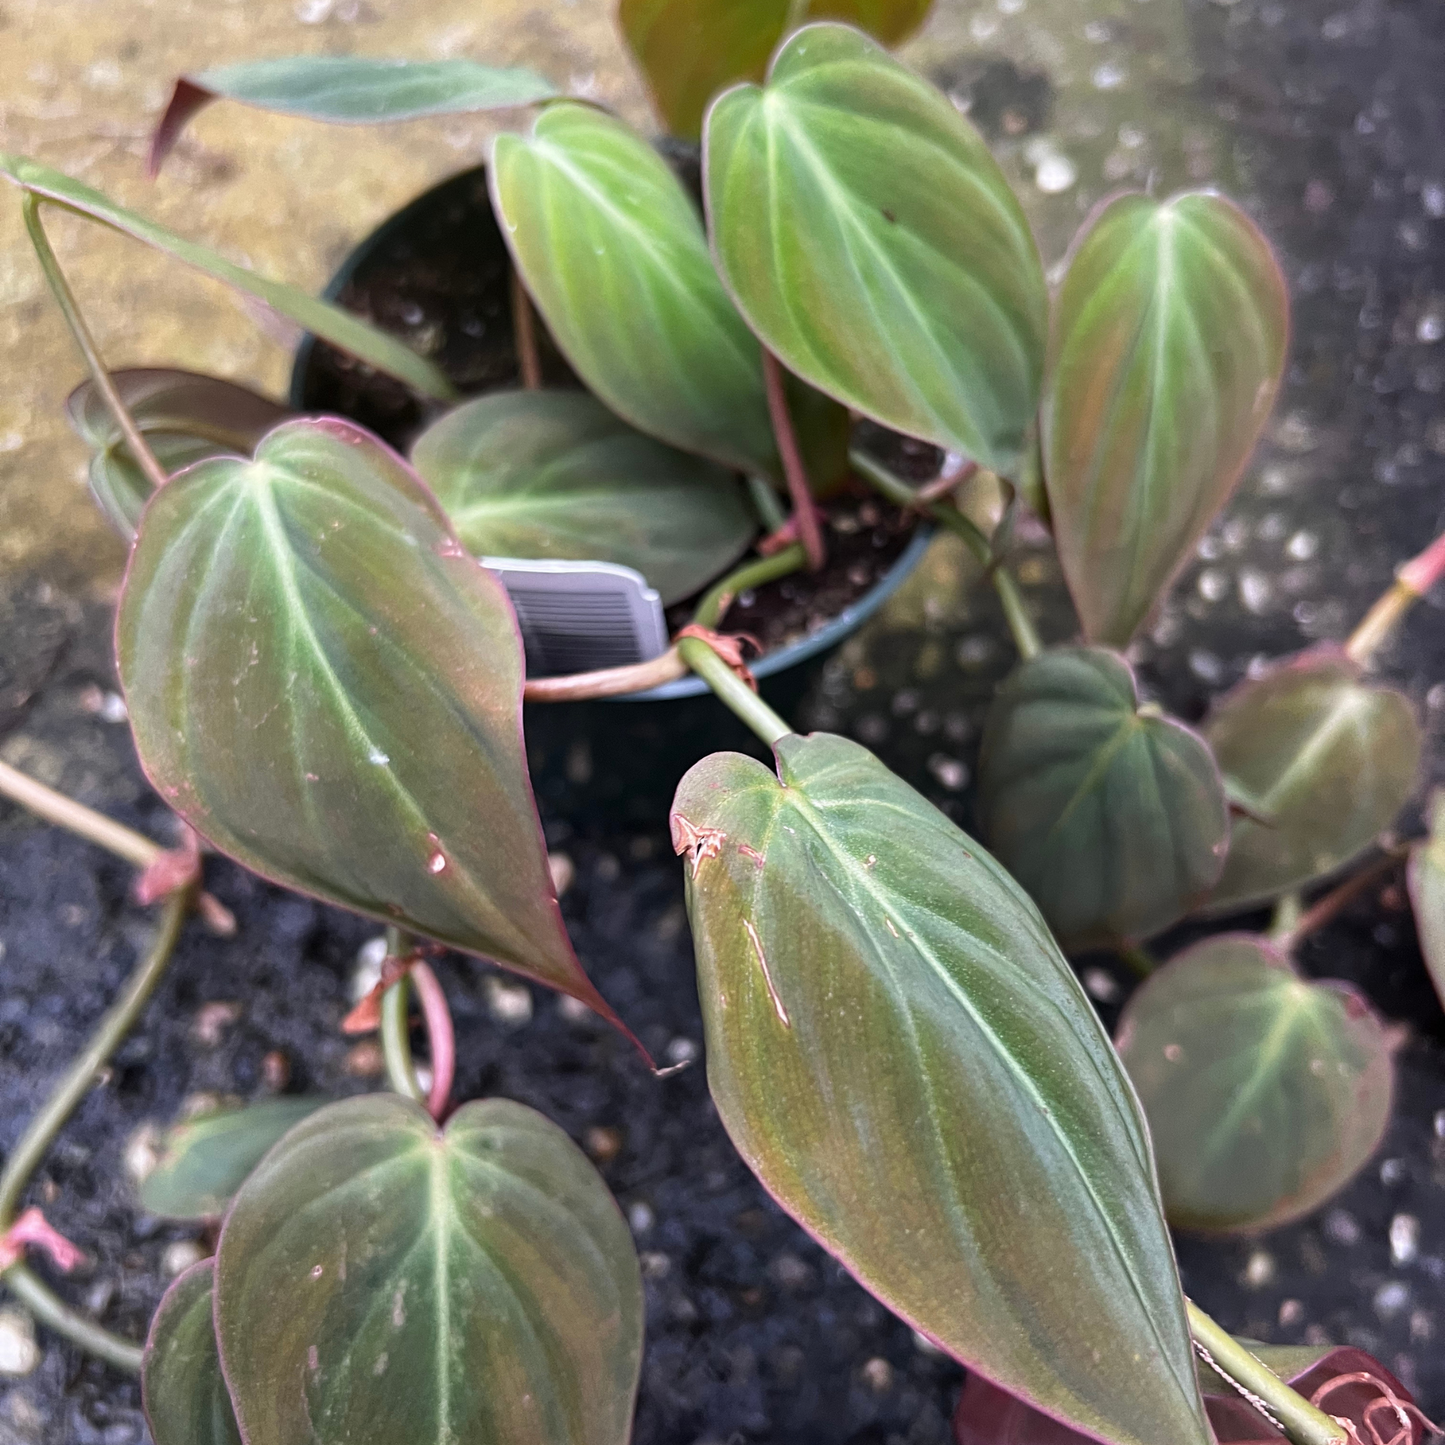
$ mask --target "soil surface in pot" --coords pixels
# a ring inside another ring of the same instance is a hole
[[[1219,128],[1236,173],[1216,177],[1244,199],[1280,247],[1295,299],[1296,332],[1286,393],[1251,477],[1134,653],[1146,689],[1189,719],[1259,660],[1347,632],[1401,561],[1441,528],[1445,456],[1445,16],[1429,3],[1191,3],[1179,6],[1198,72],[1177,98]],[[553,819],[548,839],[576,873],[562,904],[582,958],[603,991],[662,1061],[696,1063],[664,1082],[650,1078],[621,1039],[542,993],[455,958],[440,968],[459,1024],[458,1096],[503,1093],[542,1108],[589,1148],[631,1219],[646,1273],[648,1339],[636,1437],[639,1445],[942,1445],[961,1376],[840,1273],[762,1194],[728,1144],[707,1097],[681,878],[659,820],[652,830],[572,832]],[[157,999],[40,1170],[32,1197],[93,1259],[89,1269],[56,1287],[108,1326],[139,1337],[172,1269],[206,1245],[202,1232],[138,1216],[127,1171],[154,1127],[198,1094],[256,1096],[289,1070],[289,1087],[340,1093],[381,1085],[375,1053],[339,1035],[358,950],[375,927],[283,893],[215,860],[208,881],[241,921],[235,940],[214,940],[193,925]],[[1355,904],[1301,951],[1305,971],[1355,981],[1399,1032],[1397,1110],[1379,1154],[1347,1189],[1310,1218],[1251,1240],[1179,1242],[1185,1287],[1228,1328],[1275,1342],[1352,1342],[1380,1356],[1436,1418],[1445,1413],[1445,1018],[1427,983],[1398,879]],[[0,805],[0,1148],[8,1150],[131,967],[150,920],[126,901],[129,869]],[[985,702],[1011,661],[996,604],[945,538],[894,604],[832,662],[798,721],[855,735],[965,826],[972,826],[970,774]],[[105,606],[14,575],[0,579],[0,756],[163,839],[167,816],[138,774],[116,695]],[[136,1445],[145,1438],[136,1385],[40,1331],[37,1369],[0,1385],[2,1445]],[[1445,781],[1445,619],[1438,598],[1417,608],[1379,670],[1414,699],[1430,737],[1422,788]],[[1115,141],[1094,112],[1129,121],[1127,149],[1158,113],[1122,110],[1131,90],[1109,73],[1088,93],[1093,139],[1065,137],[1093,167],[1075,194],[1082,207],[1107,189]],[[1004,142],[1048,111],[1033,75],[1000,62],[985,69],[978,118],[998,115]],[[1073,628],[1048,547],[1024,534],[1018,568],[1046,638],[1067,639]],[[1085,983],[1110,1024],[1131,983],[1110,958],[1080,959]],[[1129,7],[1128,34],[1154,7]],[[1157,942],[1161,957],[1192,934]]]
[[[509,256],[491,207],[484,169],[461,174],[424,196],[382,228],[362,252],[337,292],[338,302],[435,359],[464,396],[520,385]],[[726,630],[747,632],[766,652],[813,632],[872,589],[902,552],[918,520],[854,482],[822,504],[829,557],[818,574],[797,574],[742,596],[726,620]],[[326,343],[312,341],[304,354],[301,399],[306,409],[339,413],[365,425],[403,452],[441,408]],[[920,483],[936,475],[942,454],[938,449],[866,423],[859,426],[857,440],[901,476]],[[534,312],[544,384],[553,388],[581,385]],[[696,157],[683,146],[673,159],[696,194]],[[696,598],[670,608],[668,622],[673,630],[689,622]]]

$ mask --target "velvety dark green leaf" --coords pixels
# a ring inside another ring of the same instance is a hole
[[[598,560],[636,568],[658,591],[665,606],[692,594],[736,560],[758,528],[737,478],[727,470],[644,437],[583,392],[517,391],[483,396],[445,415],[421,435],[412,448],[413,465],[444,507],[463,544],[477,556]]]
[[[0,153],[0,174],[40,198],[90,218],[146,244],[262,302],[300,326],[381,371],[398,378],[426,396],[445,401],[455,400],[455,390],[440,369],[404,344],[330,302],[315,298],[298,288],[260,276],[205,247],[186,240],[134,212],[117,205],[91,187],[29,159]]]
[[[618,19],[621,30],[645,74],[655,102],[671,135],[696,139],[708,101],[725,86],[740,80],[762,80],[768,59],[792,20],[831,19],[855,24],[890,45],[898,43],[921,24],[932,0],[813,0],[800,6],[789,0],[619,0]]]
[[[204,837],[265,877],[508,965],[611,1014],[581,970],[562,924],[526,771],[520,728],[523,652],[503,585],[465,553],[437,503],[401,459],[351,422],[320,419],[287,422],[263,439],[252,462],[223,457],[199,464],[154,495],[144,515],[122,595],[117,626],[118,659],[141,763],[161,794]]]
[[[1218,194],[1192,191],[1160,203],[1141,195],[1125,195],[1107,205],[1077,243],[1054,309],[1047,381],[1041,415],[1046,486],[1061,563],[1087,638],[1124,647],[1233,490],[1273,404],[1285,363],[1289,326],[1286,284],[1268,243],[1242,211]]]
[[[1056,648],[1020,664],[998,689],[988,717],[979,764],[981,824],[994,854],[1034,898],[1061,944],[1070,949],[1145,938],[1176,921],[1207,895],[1219,878],[1230,833],[1223,784],[1208,748],[1192,730],[1139,701],[1133,672],[1122,657],[1103,648]]]
[[[243,1445],[221,1370],[213,1322],[214,1259],[206,1258],[184,1272],[169,1286],[151,1322],[142,1368],[143,1401],[154,1445]]]
[[[991,857],[863,748],[841,737],[786,737],[777,745],[778,775],[740,754],[717,754],[696,765],[679,784],[672,819],[674,844],[686,851],[711,1091],[733,1143],[777,1200],[887,1305],[959,1359],[1033,1403],[1117,1445],[1205,1445],[1207,1439],[1170,1242],[1160,1212],[1145,1126],[1120,1065],[1082,991],[1029,898]]]
[[[525,67],[492,67],[464,58],[421,61],[352,56],[313,55],[272,58],[223,66],[179,79],[152,139],[149,161],[150,174],[156,174],[190,118],[212,101],[224,98],[273,112],[339,124],[372,124],[527,105],[556,97],[560,93],[545,78]]]
[[[1445,790],[1437,790],[1431,797],[1429,811],[1430,839],[1412,848],[1407,869],[1408,885],[1421,951],[1438,996],[1445,1004]]]
[[[629,1229],[596,1170],[562,1130],[531,1109],[500,1098],[465,1104],[440,1131],[420,1107],[395,1095],[373,1094],[332,1105],[294,1129],[247,1181],[228,1215],[217,1255],[216,1333],[247,1445],[296,1445],[316,1441],[373,1445],[627,1445],[640,1366],[643,1317],[640,1272]]]
[[[110,373],[116,389],[168,475],[207,457],[224,454],[249,456],[262,435],[292,414],[284,406],[222,379],[178,370],[139,368]],[[89,472],[91,490],[108,519],[127,540],[133,540],[138,520],[153,487],[133,458],[110,411],[92,381],[87,380],[73,391],[65,404],[71,425],[93,451]]]
[[[1167,1218],[1177,1227],[1217,1231],[1249,1231],[1271,1227],[1308,1214],[1344,1186],[1369,1159],[1383,1135],[1391,1105],[1393,1071],[1384,1029],[1361,995],[1344,983],[1309,983],[1263,938],[1240,934],[1216,936],[1186,950],[1149,977],[1127,1003],[1118,1028],[1118,1048],[1142,1101],[1153,1139]]]
[[[611,410],[651,436],[742,470],[781,475],[766,401],[759,346],[724,290],[711,262],[700,215],[678,179],[654,149],[621,121],[585,104],[563,102],[542,112],[530,137],[504,133],[495,142],[490,175],[494,202],[518,268],[557,343],[586,384]]]
[[[896,429],[967,455],[1009,477],[1016,476],[1038,400],[1045,344],[1047,296],[1037,250],[1018,202],[982,139],[945,96],[859,31],[831,23],[800,29],[776,54],[766,86],[741,85],[720,97],[709,113],[705,142],[707,204],[718,267],[753,329],[790,370],[846,404]]]
[[[163,1137],[160,1160],[139,1186],[140,1203],[148,1213],[169,1218],[196,1220],[220,1217],[232,1196],[270,1148],[290,1128],[328,1102],[323,1096],[284,1096],[260,1101],[243,1107],[222,1109],[183,1121],[169,1128]]]
[[[1226,779],[1249,804],[1250,816],[1236,815],[1225,870],[1208,906],[1212,912],[1235,910],[1318,880],[1358,856],[1393,820],[1413,790],[1422,745],[1421,732],[1408,699],[1398,691],[1362,682],[1359,668],[1338,648],[1319,648],[1285,662],[1261,678],[1242,683],[1217,703],[1201,729]]]

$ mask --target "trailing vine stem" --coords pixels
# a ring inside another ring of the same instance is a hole
[[[153,868],[171,852],[144,835],[76,801],[0,760],[0,795],[9,799],[36,816],[110,852],[144,872]],[[203,920],[213,931],[227,936],[235,931],[234,919],[221,903],[205,892],[196,895]]]
[[[718,653],[701,638],[690,636],[681,639],[677,645],[680,656],[709,686],[718,698],[765,743],[770,746],[796,731],[761,699]]]
[[[541,389],[543,381],[538,343],[535,313],[519,272],[514,264],[510,273],[510,296],[515,350],[520,377],[524,390],[533,391]]]
[[[1005,619],[1021,658],[1028,660],[1042,652],[1043,644],[1025,606],[1016,581],[997,555],[988,536],[956,506],[947,501],[930,502],[919,509],[918,489],[894,475],[866,454],[855,450],[850,453],[850,461],[855,471],[886,498],[901,507],[918,509],[959,536],[989,574],[1005,615]]]
[[[96,386],[112,414],[135,460],[153,487],[158,489],[166,484],[168,477],[117,390],[46,234],[40,218],[40,199],[28,190],[22,198],[22,211],[27,231],[53,296],[90,370]]]
[[[103,1017],[83,1050],[60,1078],[50,1096],[12,1150],[0,1175],[0,1234],[13,1222],[30,1179],[58,1134],[96,1080],[96,1076],[137,1021],[171,961],[186,915],[194,900],[194,888],[182,888],[167,898],[152,946],[133,971],[122,992]],[[22,1262],[1,1273],[0,1279],[45,1325],[123,1370],[138,1373],[142,1357],[141,1348],[97,1326],[67,1306]]]
[[[810,571],[820,571],[826,560],[826,549],[801,449],[788,405],[783,369],[773,354],[764,347],[762,357],[766,394],[771,422],[791,501],[799,539],[803,545]]]
[[[1445,534],[1441,534],[1423,551],[1399,568],[1393,583],[1374,604],[1346,642],[1345,651],[1352,660],[1363,667],[1369,665],[1378,649],[1390,638],[1400,622],[1416,601],[1426,595],[1445,573]]]
[[[394,1091],[425,1106],[438,1123],[448,1113],[455,1068],[455,1046],[453,1026],[444,991],[429,966],[417,955],[415,938],[395,926],[387,927],[387,962],[404,968],[383,992],[380,1004],[380,1032],[387,1077]],[[421,1005],[429,1043],[431,1078],[429,1087],[423,1087],[414,1065],[410,1043],[409,1004],[413,990]]]
[[[1350,1445],[1351,1433],[1344,1423],[1318,1409],[1267,1368],[1192,1301],[1185,1300],[1189,1326],[1196,1348],[1203,1358],[1257,1408],[1263,1404],[1268,1415],[1284,1430],[1292,1445]]]
[[[1292,919],[1286,915],[1281,926],[1271,930],[1270,939],[1283,953],[1289,954],[1306,938],[1330,922],[1344,907],[1399,866],[1408,856],[1411,846],[1410,842],[1398,842],[1385,849],[1382,855],[1328,892],[1309,907]]]
[[[524,684],[523,699],[527,702],[559,702],[612,697],[650,689],[688,676],[689,668],[675,644],[660,656],[647,662],[559,677],[530,680]],[[720,580],[705,594],[692,618],[693,624],[715,630],[737,594],[800,570],[806,559],[802,544],[794,544],[770,556],[748,561]]]

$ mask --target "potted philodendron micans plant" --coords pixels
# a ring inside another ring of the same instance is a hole
[[[628,1229],[594,1168],[555,1124],[504,1099],[451,1104],[454,1044],[445,994],[425,960],[439,946],[486,958],[579,1000],[626,1029],[581,968],[563,924],[528,780],[522,700],[607,694],[694,672],[774,753],[774,768],[734,752],[703,757],[678,785],[670,825],[686,878],[713,1100],[738,1150],[776,1200],[876,1297],[969,1369],[958,1439],[1171,1445],[1285,1437],[1299,1445],[1420,1436],[1425,1426],[1401,1384],[1365,1355],[1279,1355],[1233,1338],[1182,1296],[1168,1228],[1253,1229],[1312,1210],[1368,1159],[1388,1115],[1393,1075],[1386,1032],[1359,994],[1297,974],[1290,951],[1401,850],[1396,844],[1306,910],[1299,895],[1367,857],[1411,794],[1422,736],[1407,700],[1366,676],[1378,644],[1445,566],[1441,542],[1410,564],[1346,644],[1285,659],[1220,700],[1198,731],[1145,700],[1123,652],[1236,484],[1271,408],[1286,359],[1288,301],[1270,246],[1240,209],[1214,192],[1114,198],[1086,222],[1051,296],[1023,211],[979,136],[942,94],[854,26],[793,13],[693,48],[713,69],[678,59],[709,6],[672,1],[622,12],[675,129],[702,124],[705,221],[655,148],[615,118],[528,75],[457,62],[270,61],[183,80],[156,137],[159,157],[197,106],[218,95],[340,121],[541,104],[531,131],[500,135],[488,164],[494,205],[521,284],[587,392],[499,391],[445,411],[402,456],[348,418],[289,415],[216,379],[106,371],[40,223],[45,204],[85,213],[256,295],[349,355],[445,405],[454,389],[432,360],[335,306],[243,270],[35,162],[6,156],[41,264],[93,372],[72,410],[96,446],[96,495],[134,542],[116,617],[116,657],[141,765],[186,829],[169,851],[0,766],[6,794],[136,862],[142,900],[163,902],[156,944],[0,1174],[2,1280],[40,1319],[142,1379],[155,1445],[478,1441],[622,1445],[629,1435],[642,1351],[641,1277]],[[330,1103],[285,1098],[184,1123],[143,1191],[157,1213],[223,1219],[216,1253],[180,1277],[161,1303],[144,1350],[77,1314],[22,1257],[38,1248],[63,1267],[75,1253],[23,1199],[32,1170],[156,985],[191,908],[217,929],[229,920],[200,889],[201,847],[388,926],[383,978],[348,1024],[380,1030],[393,1091]],[[855,741],[793,730],[752,688],[738,640],[719,632],[736,592],[819,565],[828,547],[816,500],[845,473],[963,537],[998,591],[1020,661],[994,698],[979,765],[984,850]],[[633,546],[622,519],[673,527],[665,553],[686,555],[678,596],[719,574],[651,672],[528,680],[514,608],[471,520],[576,484],[618,523],[588,543]],[[1082,637],[1045,647],[1009,569],[1009,538],[1020,506],[1051,527]],[[1115,947],[1147,975],[1111,1044],[1061,949]],[[1209,936],[1156,970],[1144,942],[1189,914],[1221,915],[1280,899],[1272,933]],[[845,442],[850,411],[956,459],[919,487]],[[1438,839],[1411,863],[1428,948],[1443,932]],[[766,554],[728,570],[756,537],[739,473],[783,495]],[[824,7],[899,34],[916,6]],[[995,526],[960,505],[981,476],[1007,499]],[[412,1000],[429,1044],[425,1078],[411,1058]]]

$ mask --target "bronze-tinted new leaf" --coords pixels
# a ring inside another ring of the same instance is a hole
[[[1160,203],[1141,195],[1124,195],[1105,207],[1076,243],[1053,313],[1047,377],[1041,412],[1045,482],[1060,559],[1087,639],[1124,647],[1233,490],[1272,406],[1283,371],[1289,328],[1285,282],[1268,243],[1241,210],[1214,192],[1191,192]]]
[[[1226,867],[1208,905],[1210,912],[1233,911],[1320,879],[1357,857],[1391,823],[1413,790],[1422,747],[1421,732],[1409,700],[1398,691],[1362,681],[1361,670],[1339,648],[1321,647],[1286,661],[1260,678],[1243,682],[1217,703],[1201,728],[1233,793],[1246,802],[1247,812],[1234,817]]]
[[[1032,902],[989,855],[858,744],[821,733],[778,742],[778,774],[739,754],[718,754],[694,766],[678,788],[672,820],[674,842],[685,852],[712,1092],[729,1135],[769,1191],[883,1302],[968,1365],[1056,1415],[1117,1445],[1204,1445],[1209,1440],[1195,1381],[1177,1274],[1159,1205],[1145,1125],[1114,1051]]]
[[[141,763],[162,795],[201,835],[265,877],[510,966],[612,1015],[581,970],[562,924],[526,770],[521,734],[522,649],[505,591],[460,545],[436,501],[399,457],[349,421],[288,421],[263,439],[252,462],[223,457],[200,463],[156,493],[145,511],[123,591],[116,630],[119,667]]]
[[[1307,982],[1264,938],[1229,933],[1190,947],[1149,977],[1129,1001],[1120,1020],[1117,1045],[1149,1119],[1167,1217],[1177,1227],[1226,1232],[1259,1230],[1297,1219],[1315,1209],[1346,1184],[1374,1153],[1389,1119],[1394,1071],[1384,1029],[1361,995],[1346,984]]]
[[[769,56],[783,37],[790,20],[835,20],[857,25],[890,46],[898,43],[922,23],[932,0],[814,0],[799,7],[790,0],[619,0],[618,23],[646,78],[659,112],[671,135],[692,139],[699,135],[706,105],[722,88],[737,81],[762,79]]]

